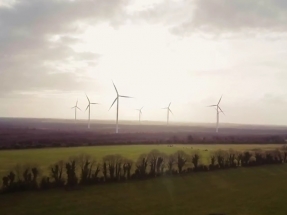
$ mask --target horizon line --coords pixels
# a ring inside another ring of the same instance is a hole
[[[221,122],[221,125],[225,125],[252,126],[262,126],[281,127],[287,127],[287,124],[262,124],[258,123],[253,124],[249,123],[239,123],[225,122]],[[54,118],[34,117],[4,117],[0,116],[0,119],[26,119],[51,120],[55,120],[74,121],[74,119],[68,118]],[[215,123],[209,122],[194,122],[178,121],[174,120],[176,121],[171,121],[170,123],[175,125],[178,124],[192,125],[195,124],[209,125],[213,125]],[[144,120],[141,120],[141,122],[158,123],[165,123],[165,121]],[[91,119],[91,121],[104,121],[108,122],[111,121],[115,121],[112,119]],[[123,119],[120,121],[125,122],[138,122],[138,120],[127,120]],[[79,121],[86,121],[86,119],[76,119]]]

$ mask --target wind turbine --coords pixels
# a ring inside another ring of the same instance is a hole
[[[109,111],[117,100],[117,106],[116,121],[116,133],[118,133],[118,123],[119,107],[119,99],[120,97],[125,98],[132,98],[134,97],[124,96],[119,94],[117,89],[114,83],[113,81],[113,85],[115,89],[117,96],[113,102],[109,109]]]
[[[143,107],[139,109],[137,109],[135,110],[139,111],[139,124],[141,122],[141,118],[142,112]]]
[[[169,107],[163,108],[161,109],[167,109],[167,126],[169,123],[169,113],[172,113],[173,114],[170,108],[171,102],[170,102],[168,106]]]
[[[76,105],[73,107],[70,109],[75,109],[75,122],[76,124],[77,116],[77,109],[81,110],[77,105],[78,105],[78,101],[77,99]]]
[[[95,104],[99,104],[97,103],[91,103],[90,100],[86,94],[86,96],[88,101],[88,105],[85,111],[87,111],[87,109],[89,109],[89,113],[88,117],[89,115],[88,122],[88,129],[90,129],[90,106]]]
[[[223,96],[221,96],[217,104],[215,105],[211,105],[207,107],[217,107],[215,108],[217,112],[216,117],[216,133],[218,133],[219,121],[219,114],[221,113],[225,114],[224,113],[222,110],[219,105],[221,101],[222,97]]]

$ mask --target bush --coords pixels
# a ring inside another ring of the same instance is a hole
[[[197,171],[198,169],[199,162],[200,158],[200,156],[199,152],[194,152],[192,156],[191,155],[191,160],[194,167],[194,170]]]
[[[190,156],[183,151],[178,151],[174,154],[168,155],[161,153],[157,150],[153,150],[149,153],[140,155],[136,163],[136,167],[134,173],[131,172],[133,163],[131,160],[123,158],[121,155],[108,155],[103,158],[102,169],[100,167],[100,164],[95,162],[90,155],[82,154],[77,157],[70,158],[68,162],[60,161],[54,164],[49,167],[49,177],[43,176],[39,181],[40,171],[35,165],[17,165],[15,168],[2,178],[2,187],[1,192],[11,192],[42,189],[42,190],[66,186],[71,189],[79,184],[84,185],[99,183],[112,182],[135,179],[144,179],[148,177],[154,177],[163,175],[164,171],[168,175],[172,175],[195,172],[214,170],[240,166],[246,167],[259,165],[274,164],[280,164],[287,161],[287,147],[279,149],[267,151],[255,150],[252,152],[246,151],[241,153],[233,150],[224,151],[218,150],[210,154],[210,164],[206,165],[200,164],[200,156],[199,152],[195,152]],[[188,160],[189,156],[194,168],[184,169]],[[63,177],[64,167],[66,171],[66,177]],[[101,170],[103,175],[100,178],[99,174]],[[176,163],[178,169],[173,169]],[[79,173],[79,181],[76,174]]]
[[[183,168],[187,161],[187,159],[188,155],[183,151],[179,151],[175,154],[177,154],[177,160],[178,172],[181,173],[182,173]]]
[[[71,158],[69,162],[66,163],[66,168],[67,180],[67,184],[66,182],[67,187],[71,188],[76,186],[78,181],[78,179],[76,175],[76,160],[75,158]]]
[[[50,166],[49,171],[50,169],[50,174],[51,178],[55,181],[51,182],[50,181],[48,177],[44,178],[42,178],[43,185],[47,183],[51,183],[52,184],[48,186],[59,187],[63,187],[65,183],[64,179],[62,177],[63,175],[64,161],[60,161]]]
[[[108,155],[103,158],[103,168],[104,176],[106,181],[116,181],[121,180],[122,175],[123,163],[123,158],[121,155],[115,154],[117,155]]]
[[[155,176],[162,175],[164,166],[164,158],[165,156],[157,150],[153,150],[149,153],[148,158],[149,156],[150,170],[149,175],[154,177]]]
[[[133,178],[145,178],[147,174],[147,168],[149,160],[148,155],[144,154],[141,154],[137,162],[136,163],[136,168],[135,172],[133,176]]]
[[[176,164],[176,160],[177,158],[176,154],[172,154],[168,156],[167,157],[167,172],[168,174],[172,174],[175,170],[173,170],[173,166]]]
[[[40,172],[38,168],[36,167],[32,167],[32,169],[29,165],[23,166],[19,165],[15,165],[14,171],[10,171],[8,175],[3,177],[2,180],[2,192],[12,192],[30,190],[34,190],[38,189],[38,185],[37,180]]]

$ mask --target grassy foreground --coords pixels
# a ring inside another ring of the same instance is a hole
[[[74,191],[52,190],[41,192],[36,192],[9,194],[0,196],[0,205],[1,215],[10,215],[39,214],[44,215],[49,214],[58,215],[62,214],[69,215],[76,215],[80,214],[91,215],[97,214],[104,215],[137,214],[148,215],[164,215],[168,214],[181,215],[191,214],[202,215],[207,215],[210,213],[223,213],[227,215],[268,215],[272,214],[281,215],[287,215],[287,187],[286,183],[287,173],[287,165],[272,165],[267,166],[248,168],[242,168],[194,174],[185,176],[166,178],[160,178],[144,181],[137,181],[133,182],[86,187]]]
[[[164,153],[169,154],[173,153],[179,150],[183,150],[187,153],[191,153],[196,150],[199,150],[201,156],[201,161],[204,162],[208,160],[210,152],[220,149],[226,150],[230,149],[239,150],[248,150],[261,148],[263,150],[279,148],[283,145],[270,144],[258,145],[242,145],[244,144],[236,145],[219,144],[205,145],[173,145],[173,147],[169,147],[165,144],[163,145],[139,145],[117,146],[106,146],[84,147],[62,148],[33,149],[23,150],[6,150],[0,151],[0,177],[2,178],[4,174],[11,170],[18,164],[36,164],[44,172],[48,169],[49,165],[50,165],[60,160],[67,160],[71,156],[76,156],[82,153],[85,153],[89,154],[99,162],[101,162],[103,157],[107,155],[118,154],[122,155],[122,156],[136,161],[140,154],[147,153],[154,149],[158,149],[159,151]]]

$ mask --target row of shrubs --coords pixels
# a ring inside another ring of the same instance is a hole
[[[142,154],[135,163],[131,160],[125,158],[118,154],[105,156],[101,163],[94,160],[90,155],[82,154],[76,157],[71,157],[67,162],[60,161],[50,166],[48,171],[50,176],[41,176],[41,170],[36,166],[22,166],[18,165],[2,179],[2,183],[1,193],[29,190],[42,190],[54,188],[63,188],[72,189],[80,185],[86,185],[107,183],[116,182],[123,182],[158,177],[186,174],[194,172],[213,171],[223,169],[254,166],[272,164],[281,164],[287,162],[287,147],[281,147],[283,148],[270,151],[264,151],[260,150],[252,151],[246,151],[242,152],[231,150],[226,151],[220,150],[210,153],[209,161],[209,165],[205,165],[202,157],[199,151],[188,154],[183,151],[177,151],[176,153],[169,155],[162,153],[157,150],[153,150],[147,154]]]

